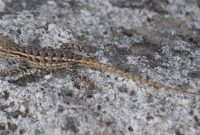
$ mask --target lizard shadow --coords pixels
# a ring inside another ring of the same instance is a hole
[[[8,82],[12,84],[24,87],[27,86],[28,83],[34,83],[32,82],[36,83],[38,82],[47,75],[49,74],[53,74],[51,75],[57,78],[63,78],[67,76],[65,75],[70,73],[66,70],[68,69],[63,69],[65,68],[57,70],[53,69],[40,69],[33,73],[29,74],[28,75],[26,71],[25,70],[25,74],[20,77],[16,79],[9,79]]]
[[[39,82],[40,80],[41,79],[46,75],[50,73],[50,72],[46,70],[42,70],[42,72],[35,74],[37,73],[33,74],[26,74],[21,77],[20,77],[16,79],[9,79],[8,82],[15,85],[23,87],[26,87],[28,83]]]
[[[76,68],[72,69],[64,68],[62,68],[58,70],[52,69],[42,69],[38,70],[34,73],[30,74],[26,74],[21,77],[20,77],[16,79],[12,79],[8,80],[9,83],[22,87],[26,87],[28,83],[36,83],[40,82],[41,79],[44,79],[44,76],[51,74],[53,77],[58,78],[64,78],[68,75],[72,76],[71,77],[71,81],[73,81],[74,82],[73,87],[80,90],[80,88],[81,90],[83,85],[85,90],[85,91],[83,95],[89,98],[91,98],[94,92],[94,90],[96,87],[94,83],[85,76],[82,76],[78,71]]]

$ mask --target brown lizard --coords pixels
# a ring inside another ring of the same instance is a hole
[[[157,89],[163,88],[167,90],[175,92],[186,93],[194,95],[200,95],[199,93],[190,92],[190,91],[177,87],[173,87],[153,81],[148,79],[144,79],[138,76],[124,71],[119,69],[99,62],[86,57],[83,57],[78,55],[65,52],[64,52],[60,49],[55,49],[41,48],[39,49],[31,47],[22,47],[16,44],[7,38],[1,35],[0,38],[0,56],[9,57],[13,57],[18,59],[28,68],[52,69],[66,68],[64,67],[68,66],[83,67],[93,68],[113,73],[140,83],[146,84],[153,87]]]

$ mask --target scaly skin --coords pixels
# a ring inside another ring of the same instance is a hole
[[[56,69],[63,68],[67,66],[78,66],[90,68],[93,68],[116,74],[131,80],[145,84],[146,84],[157,89],[163,88],[167,90],[175,92],[186,93],[194,95],[200,95],[200,94],[191,92],[178,87],[173,87],[150,80],[144,79],[138,76],[110,66],[90,59],[91,58],[87,58],[73,54],[70,54],[66,52],[63,52],[59,49],[38,48],[28,47],[21,47],[3,36],[0,36],[0,56],[13,57],[22,60],[27,68],[31,68],[52,69]]]

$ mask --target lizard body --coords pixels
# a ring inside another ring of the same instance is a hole
[[[91,59],[74,54],[64,52],[60,49],[40,48],[26,47],[22,47],[16,44],[7,38],[3,36],[0,36],[0,56],[5,56],[17,58],[24,61],[26,67],[30,68],[51,69],[57,69],[72,65],[80,67],[84,67],[93,68],[109,72],[115,74],[119,75],[128,79],[145,84],[158,89],[163,88],[166,90],[183,93],[186,93],[194,95],[200,95],[200,94],[194,93],[184,89],[177,87],[173,87],[153,81],[148,79],[144,79],[138,76],[131,73],[126,72],[117,68],[99,62]]]

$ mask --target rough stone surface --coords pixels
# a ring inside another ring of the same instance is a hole
[[[58,48],[64,43],[77,41],[98,49],[95,51],[88,49],[77,53],[97,59],[101,62],[162,83],[191,89],[195,92],[200,93],[200,0],[89,0],[0,0],[0,34],[7,36],[13,41],[24,46],[37,46]],[[165,135],[171,134],[176,135],[200,135],[200,97],[170,92],[163,89],[157,89],[120,77],[117,75],[93,69],[79,68],[77,72],[88,77],[94,82],[95,86],[93,89],[94,94],[90,98],[85,95],[88,89],[85,85],[75,83],[72,78],[73,74],[71,70],[53,71],[31,71],[36,74],[18,75],[14,77],[1,77],[0,82],[0,135],[7,135],[12,134],[19,135],[62,135],[66,134],[89,135],[123,135],[134,134],[141,135],[145,134],[150,135],[160,134]],[[6,60],[0,60],[1,67],[6,64]]]

